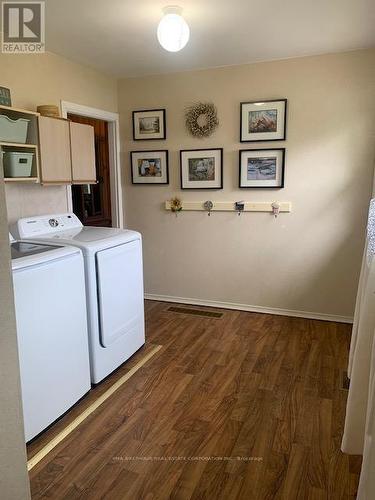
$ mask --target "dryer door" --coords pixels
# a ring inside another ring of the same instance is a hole
[[[98,289],[98,299],[101,343],[103,347],[108,347],[125,335],[131,334],[143,320],[143,277],[141,240],[136,240],[118,246],[97,252],[96,257]]]

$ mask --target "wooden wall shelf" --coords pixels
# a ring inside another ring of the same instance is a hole
[[[25,115],[40,116],[39,112],[12,107],[1,105],[0,106],[0,114],[2,110],[5,111],[7,111],[11,113],[16,113]]]
[[[37,177],[15,177],[9,178],[11,177],[5,177],[4,180],[4,182],[9,183],[20,182],[25,183],[23,182],[33,183],[37,183],[39,182],[39,178]]]
[[[32,168],[31,177],[14,177],[10,178],[8,177],[4,178],[4,182],[15,183],[19,182],[26,183],[38,183],[40,179],[39,168],[39,140],[38,121],[39,113],[32,111],[0,105],[0,113],[7,116],[12,119],[25,118],[29,120],[28,130],[26,143],[15,143],[3,141],[0,140],[0,150],[6,151],[23,152],[28,151],[34,153]]]
[[[12,148],[16,149],[21,148],[37,149],[39,147],[35,144],[19,143],[1,142],[0,141],[0,146]]]
[[[272,202],[244,202],[244,212],[267,212],[272,213]],[[213,201],[213,205],[212,212],[219,211],[226,211],[237,212],[235,206],[235,202],[217,202]],[[204,201],[190,202],[182,202],[182,211],[207,211],[204,207]],[[291,202],[279,202],[275,200],[280,206],[279,212],[282,213],[282,212],[287,213],[292,211],[292,206]],[[165,202],[165,210],[171,210],[170,200]]]

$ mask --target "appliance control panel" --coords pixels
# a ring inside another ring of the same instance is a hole
[[[72,213],[68,213],[66,214],[52,215],[36,216],[38,217],[20,219],[17,223],[17,232],[20,238],[30,238],[43,235],[48,236],[55,233],[63,231],[83,228],[82,224],[76,215]]]

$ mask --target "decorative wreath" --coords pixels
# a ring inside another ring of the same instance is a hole
[[[185,117],[185,121],[187,129],[192,136],[201,138],[208,137],[212,134],[219,124],[219,121],[217,115],[217,109],[213,103],[205,103],[201,102],[191,106],[186,109]]]

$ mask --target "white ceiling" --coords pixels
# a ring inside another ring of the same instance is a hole
[[[375,0],[171,0],[46,0],[46,47],[48,51],[54,52],[120,77],[156,74],[290,57],[333,52],[375,46]],[[159,46],[156,36],[156,28],[162,14],[162,7],[175,3],[184,9],[183,14],[191,29],[191,38],[187,46],[179,53],[168,53]]]

